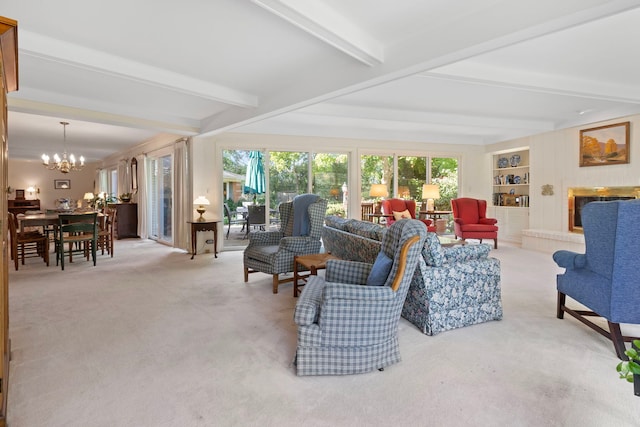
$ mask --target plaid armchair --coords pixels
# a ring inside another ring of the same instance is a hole
[[[400,314],[427,232],[423,222],[406,218],[393,224],[383,238],[381,251],[392,263],[390,271],[382,286],[365,285],[373,264],[341,260],[328,260],[324,278],[312,275],[296,305],[293,319],[299,328],[295,363],[298,375],[337,375],[362,373],[382,368],[400,361],[399,347],[397,334]]]
[[[285,202],[280,204],[279,209],[282,228],[278,231],[261,231],[249,233],[249,244],[244,252],[244,281],[248,282],[249,273],[260,272],[273,275],[273,293],[278,293],[278,284],[293,281],[292,277],[280,279],[279,274],[294,272],[294,257],[298,255],[319,253],[321,248],[321,238],[322,228],[327,207],[327,200],[319,199],[308,206],[309,231],[308,235],[298,236],[293,236],[293,225],[294,219],[293,202]]]

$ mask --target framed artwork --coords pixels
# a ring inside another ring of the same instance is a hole
[[[15,199],[25,199],[25,190],[23,189],[16,189],[15,192]]]
[[[623,164],[629,163],[630,121],[616,124],[581,130],[580,133],[580,167],[587,166],[593,166]]]
[[[54,182],[54,189],[70,189],[70,180],[66,179],[55,179]]]

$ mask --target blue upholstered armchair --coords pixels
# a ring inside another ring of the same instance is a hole
[[[373,265],[354,261],[328,260],[324,279],[312,275],[295,306],[294,320],[298,327],[298,337],[296,355],[297,375],[337,375],[362,373],[382,368],[400,361],[398,338],[398,324],[402,308],[427,232],[425,225],[418,220],[404,219],[393,224],[383,238],[380,254]]]
[[[321,238],[322,228],[327,207],[327,201],[316,196],[309,194],[295,197],[294,201],[281,203],[279,207],[281,226],[280,231],[261,231],[249,233],[249,244],[244,252],[244,281],[248,282],[249,273],[260,272],[272,275],[273,293],[278,293],[278,284],[293,281],[293,276],[281,280],[279,274],[294,272],[294,257],[298,255],[319,253],[321,248]],[[296,213],[294,206],[298,206],[302,213]]]
[[[488,244],[458,246],[442,248],[436,233],[429,233],[402,311],[402,316],[414,324],[426,335],[434,335],[440,332],[493,320],[500,320],[503,314],[501,299],[500,277],[501,273],[499,260],[488,256],[491,248]]]
[[[557,276],[557,317],[562,319],[565,312],[612,340],[617,356],[626,361],[625,343],[635,338],[622,336],[620,323],[640,324],[640,280],[638,276],[638,266],[640,266],[640,200],[626,201],[594,202],[586,204],[582,210],[582,222],[585,240],[585,255],[563,250],[555,252],[552,257],[559,266],[566,269],[565,273]],[[584,316],[597,316],[605,318],[608,322],[609,331],[590,321]],[[590,310],[574,310],[565,305],[567,295]]]

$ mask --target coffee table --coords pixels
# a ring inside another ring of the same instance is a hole
[[[309,276],[313,275],[317,275],[317,270],[324,269],[326,268],[326,261],[333,259],[340,259],[328,253],[320,253],[318,254],[311,254],[295,256],[294,259],[294,269],[293,292],[293,296],[297,298],[300,288],[305,285]],[[299,264],[310,271],[306,274],[302,274],[298,269]],[[298,284],[299,280],[303,282],[302,284]]]

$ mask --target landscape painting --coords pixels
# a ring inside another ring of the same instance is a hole
[[[629,163],[629,148],[630,122],[621,123],[582,130],[580,132],[580,167],[585,166],[594,166],[620,164]]]

